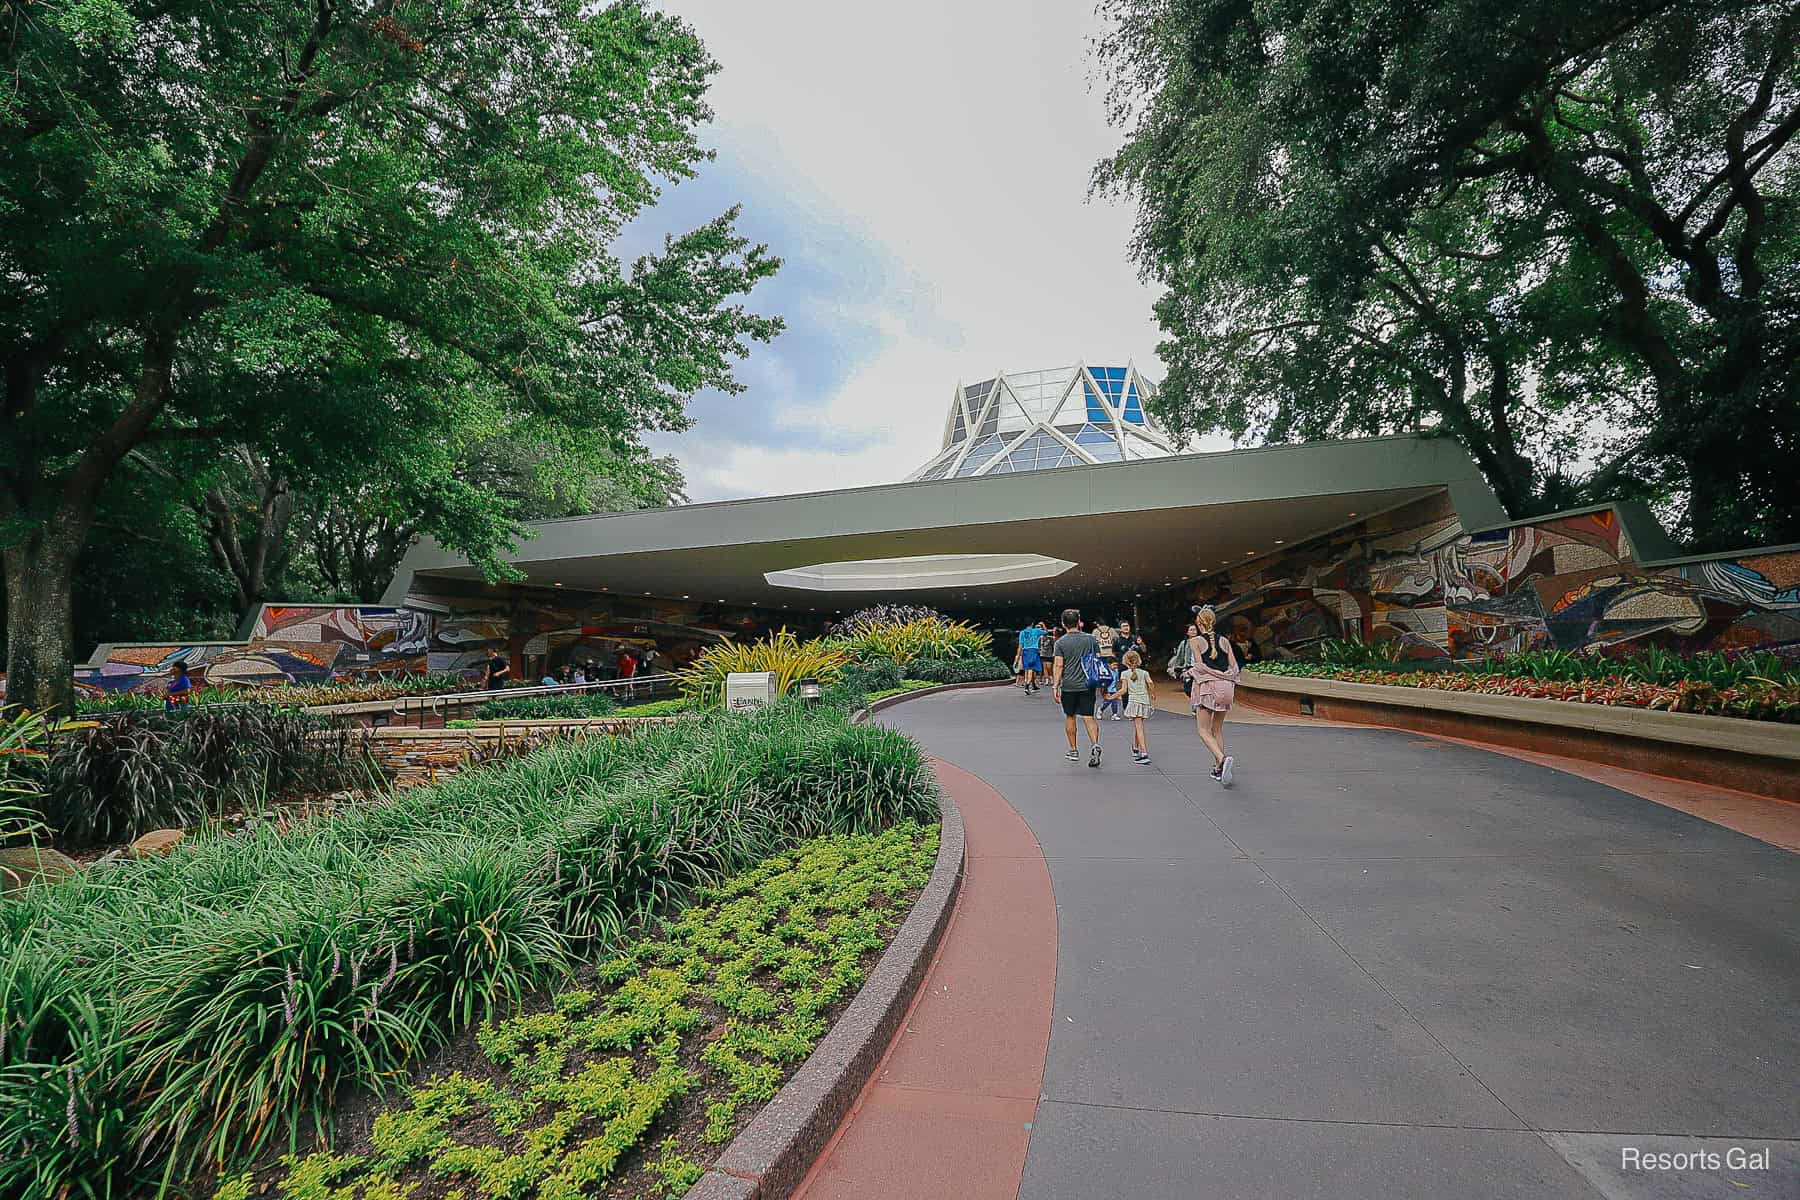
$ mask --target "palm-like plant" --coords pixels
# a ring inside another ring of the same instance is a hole
[[[827,683],[833,681],[850,657],[845,649],[816,638],[803,642],[785,628],[759,641],[746,643],[726,642],[712,646],[679,673],[682,696],[702,707],[722,703],[727,675],[740,672],[775,672],[780,693],[784,695],[796,680],[813,677]]]

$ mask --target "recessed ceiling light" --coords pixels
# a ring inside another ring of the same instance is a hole
[[[1278,545],[1285,544],[1284,539],[1274,539],[1274,544]]]
[[[1351,511],[1346,515],[1353,517],[1358,515],[1356,511]]]
[[[643,595],[648,596],[652,594],[652,593],[648,591],[644,591]]]
[[[680,598],[687,599],[692,598],[687,594],[683,594]]]
[[[560,588],[564,586],[562,582],[558,581],[553,583],[554,587]]]

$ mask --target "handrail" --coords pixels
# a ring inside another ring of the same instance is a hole
[[[403,723],[409,714],[415,715],[419,726],[423,727],[428,713],[432,718],[447,717],[449,710],[492,700],[547,696],[604,693],[610,690],[632,692],[645,687],[653,693],[665,684],[675,682],[679,677],[671,672],[622,679],[595,681],[577,684],[533,685],[476,691],[442,693],[430,696],[396,696],[392,710],[396,720]]]

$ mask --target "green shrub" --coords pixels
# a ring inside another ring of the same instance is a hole
[[[246,704],[133,715],[109,714],[53,736],[44,766],[42,805],[45,823],[60,841],[73,847],[128,841],[151,829],[191,826],[234,805],[252,805],[287,794],[335,790],[367,783],[377,774],[360,741],[349,729],[297,711]]]
[[[1009,664],[991,656],[986,658],[940,659],[917,659],[906,666],[909,677],[941,684],[974,682],[1011,679],[1012,672]]]
[[[785,704],[758,713],[647,727],[632,737],[570,740],[372,805],[343,808],[282,834],[266,825],[233,838],[203,831],[162,858],[123,864],[24,892],[0,908],[0,1196],[132,1195],[162,1180],[235,1169],[262,1149],[323,1126],[339,1088],[389,1083],[426,1049],[569,969],[651,913],[742,867],[813,836],[870,831],[935,814],[935,782],[918,746],[893,731]]]
[[[450,694],[479,689],[480,679],[451,673],[404,674],[385,677],[311,684],[205,686],[195,689],[189,705],[258,703],[286,707],[301,707],[378,701],[414,695]],[[159,693],[131,692],[79,699],[78,710],[83,715],[101,715],[117,712],[137,713],[163,710],[165,700]]]
[[[646,717],[675,715],[693,710],[693,706],[685,699],[676,698],[650,702],[621,708],[616,715],[623,717]]]
[[[903,675],[900,665],[890,659],[876,659],[871,661],[848,664],[840,673],[838,682],[846,693],[865,695],[872,692],[887,690],[900,686]]]
[[[603,693],[569,693],[509,698],[485,702],[475,707],[473,715],[476,720],[544,720],[601,717],[612,715],[617,707],[612,697]]]

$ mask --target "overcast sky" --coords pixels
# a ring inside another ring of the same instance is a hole
[[[1098,28],[1090,0],[919,0],[903,5],[668,0],[667,6],[690,21],[722,66],[709,97],[718,117],[704,135],[719,156],[694,180],[666,190],[656,212],[631,231],[628,243],[702,222],[734,203],[743,204],[742,230],[785,260],[783,271],[752,294],[754,308],[784,316],[788,330],[739,367],[748,390],[739,396],[703,395],[692,406],[695,428],[651,443],[681,459],[694,501],[899,481],[936,451],[953,385],[995,372],[1134,360],[1152,379],[1161,379],[1151,290],[1124,257],[1131,215],[1123,206],[1087,199],[1088,173],[1119,139],[1107,126],[1088,41]]]

